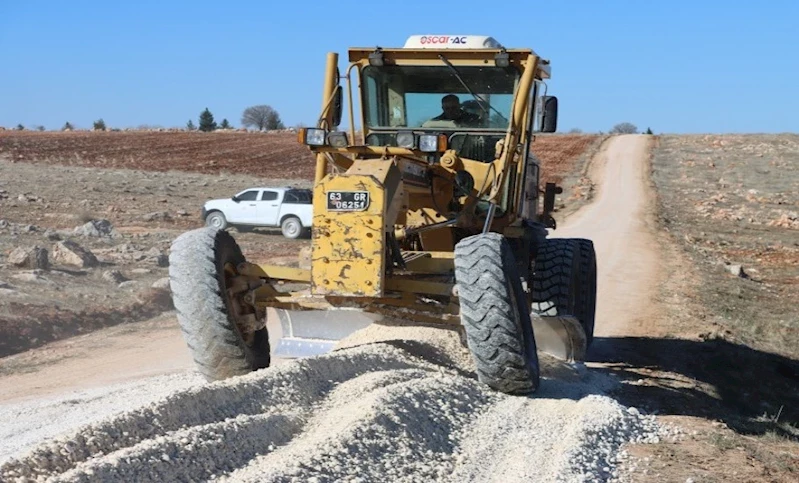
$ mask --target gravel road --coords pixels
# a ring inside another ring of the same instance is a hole
[[[541,388],[531,397],[509,396],[489,390],[475,380],[470,360],[454,333],[415,326],[374,326],[342,342],[339,349],[326,355],[284,363],[249,375],[207,384],[192,369],[139,379],[121,384],[0,406],[0,480],[5,481],[296,481],[486,481],[509,482],[610,481],[616,478],[615,465],[624,454],[622,446],[629,442],[650,442],[674,435],[676,430],[660,426],[653,417],[619,404],[609,395],[618,382],[612,377],[581,364],[567,365],[542,357]],[[602,154],[604,172],[619,168],[613,179],[645,162],[646,136],[616,136]],[[650,302],[633,292],[613,292],[619,278],[601,270],[599,283],[617,299],[624,299],[624,310],[613,314],[613,333],[623,333],[625,315]],[[602,190],[592,206],[615,208],[608,200],[630,190]],[[645,273],[630,271],[621,286],[626,289],[634,276],[644,294],[650,280]],[[629,222],[625,237],[647,236],[645,226]],[[595,239],[600,262],[608,249],[600,237]],[[629,176],[630,182],[639,183],[643,194],[648,189],[645,177]],[[634,209],[613,212],[614,217],[636,216]],[[634,205],[642,200],[633,198],[619,202]],[[591,218],[581,209],[580,219]],[[589,231],[578,235],[594,238]],[[604,321],[597,319],[598,333]]]

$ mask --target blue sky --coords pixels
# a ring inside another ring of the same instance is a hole
[[[549,83],[550,93],[559,96],[559,130],[605,131],[625,120],[658,133],[799,132],[799,1],[724,2],[702,1],[507,1],[503,2],[445,1],[364,2],[362,8],[358,1],[315,2],[89,1],[60,2],[0,0],[0,126],[39,125],[58,130],[66,120],[83,129],[102,117],[109,127],[134,127],[142,124],[182,127],[208,106],[218,122],[225,118],[238,127],[242,110],[252,104],[269,104],[276,108],[287,125],[312,124],[320,108],[325,53],[338,50],[344,63],[347,46],[401,46],[410,34],[489,34],[508,47],[531,47],[552,62],[553,78]]]

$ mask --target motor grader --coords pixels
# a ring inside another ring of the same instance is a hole
[[[456,328],[474,359],[478,380],[503,393],[523,394],[535,391],[539,384],[538,350],[569,361],[582,360],[593,335],[596,294],[596,258],[591,240],[548,237],[548,229],[556,228],[552,214],[559,187],[550,183],[540,190],[540,163],[530,149],[537,132],[556,132],[558,99],[545,93],[551,65],[531,49],[505,48],[492,37],[469,35],[414,35],[400,48],[350,48],[347,69],[342,76],[337,53],[329,53],[324,73],[321,114],[315,127],[298,129],[298,140],[314,152],[313,223],[308,262],[295,267],[246,260],[234,238],[224,230],[201,228],[182,234],[173,243],[170,258],[171,291],[181,327],[198,368],[211,381],[268,367],[273,357],[303,357],[328,352],[342,337],[383,319]],[[340,129],[345,103],[349,114],[349,129]]]

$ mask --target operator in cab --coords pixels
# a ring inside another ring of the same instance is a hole
[[[459,97],[453,94],[449,94],[442,98],[442,114],[431,119],[427,122],[444,121],[453,121],[458,125],[464,125],[476,127],[481,121],[480,117],[477,115],[462,109]]]

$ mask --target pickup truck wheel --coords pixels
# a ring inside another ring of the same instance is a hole
[[[295,217],[289,217],[284,220],[281,225],[282,233],[285,237],[291,239],[295,239],[299,237],[303,232],[303,228],[301,223],[299,219]]]
[[[227,222],[225,216],[220,212],[216,211],[207,215],[206,220],[206,226],[217,229],[221,230],[227,228]]]

